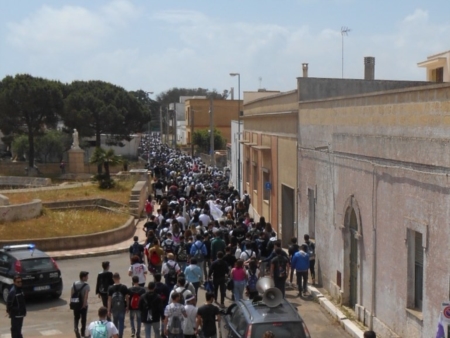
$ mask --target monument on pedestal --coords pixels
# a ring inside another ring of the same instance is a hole
[[[74,174],[83,174],[84,172],[84,150],[82,150],[79,146],[79,138],[78,133],[76,129],[74,129],[73,136],[73,142],[71,148],[68,152],[69,162],[69,173]]]

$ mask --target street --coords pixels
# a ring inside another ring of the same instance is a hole
[[[92,289],[89,296],[88,323],[97,319],[97,311],[101,304],[101,300],[94,295],[97,274],[101,269],[101,261],[110,261],[112,273],[119,272],[122,278],[122,283],[131,286],[131,279],[127,274],[129,265],[128,254],[124,253],[108,256],[84,258],[80,259],[64,260],[57,262],[62,272],[64,287],[63,295],[60,299],[54,300],[47,298],[35,298],[27,301],[27,307],[28,313],[24,323],[23,331],[24,337],[30,338],[47,336],[55,338],[66,337],[75,337],[73,330],[73,315],[68,304],[71,286],[78,278],[79,271],[85,270],[90,272],[88,283]],[[313,300],[304,300],[295,296],[297,292],[290,289],[285,295],[296,307],[303,318],[313,338],[344,337],[349,337],[341,328],[338,323],[328,316],[320,306]],[[0,303],[0,338],[9,338],[9,318],[5,316],[6,308],[4,303]],[[204,289],[200,289],[198,306],[204,305]],[[124,337],[131,337],[129,321],[127,317]],[[227,297],[225,305],[232,303]],[[151,276],[146,281],[151,281]],[[228,297],[231,292],[227,291]]]

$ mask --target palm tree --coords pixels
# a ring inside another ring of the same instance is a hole
[[[90,163],[100,166],[103,166],[105,173],[98,176],[100,182],[100,186],[104,188],[110,188],[113,186],[113,182],[110,176],[110,166],[119,165],[122,161],[121,157],[116,156],[113,149],[109,149],[105,151],[102,147],[96,147],[96,148],[90,159]]]

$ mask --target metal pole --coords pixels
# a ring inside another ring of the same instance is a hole
[[[194,157],[194,110],[192,108],[188,108],[190,109],[191,129],[191,156]]]
[[[214,129],[213,110],[213,99],[211,96],[210,101],[210,111],[209,109],[210,115],[210,162],[211,166],[214,166],[215,165],[214,150]]]
[[[163,129],[162,116],[162,104],[160,107],[160,119],[159,117],[160,121],[160,141],[162,144],[163,140],[162,137],[163,133]]]
[[[241,117],[240,98],[240,92],[241,94],[240,87],[240,74],[238,74],[238,191],[240,196],[241,194],[241,153],[240,149],[241,149],[240,145],[241,125]]]

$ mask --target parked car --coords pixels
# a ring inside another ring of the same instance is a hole
[[[223,338],[239,338],[243,337],[248,338],[261,338],[266,331],[272,331],[276,338],[311,338],[305,323],[294,306],[283,298],[278,306],[270,307],[261,301],[254,302],[250,300],[242,300],[229,306],[225,311],[222,311],[222,318],[220,322],[220,330]]]
[[[61,276],[61,272],[56,262],[44,252],[39,250],[32,244],[16,245],[4,246],[0,251],[0,289],[2,292],[2,299],[6,302],[9,291],[13,284],[13,276],[20,275],[22,279],[22,285],[25,296],[48,294],[55,298],[59,298],[62,294],[63,284]]]

